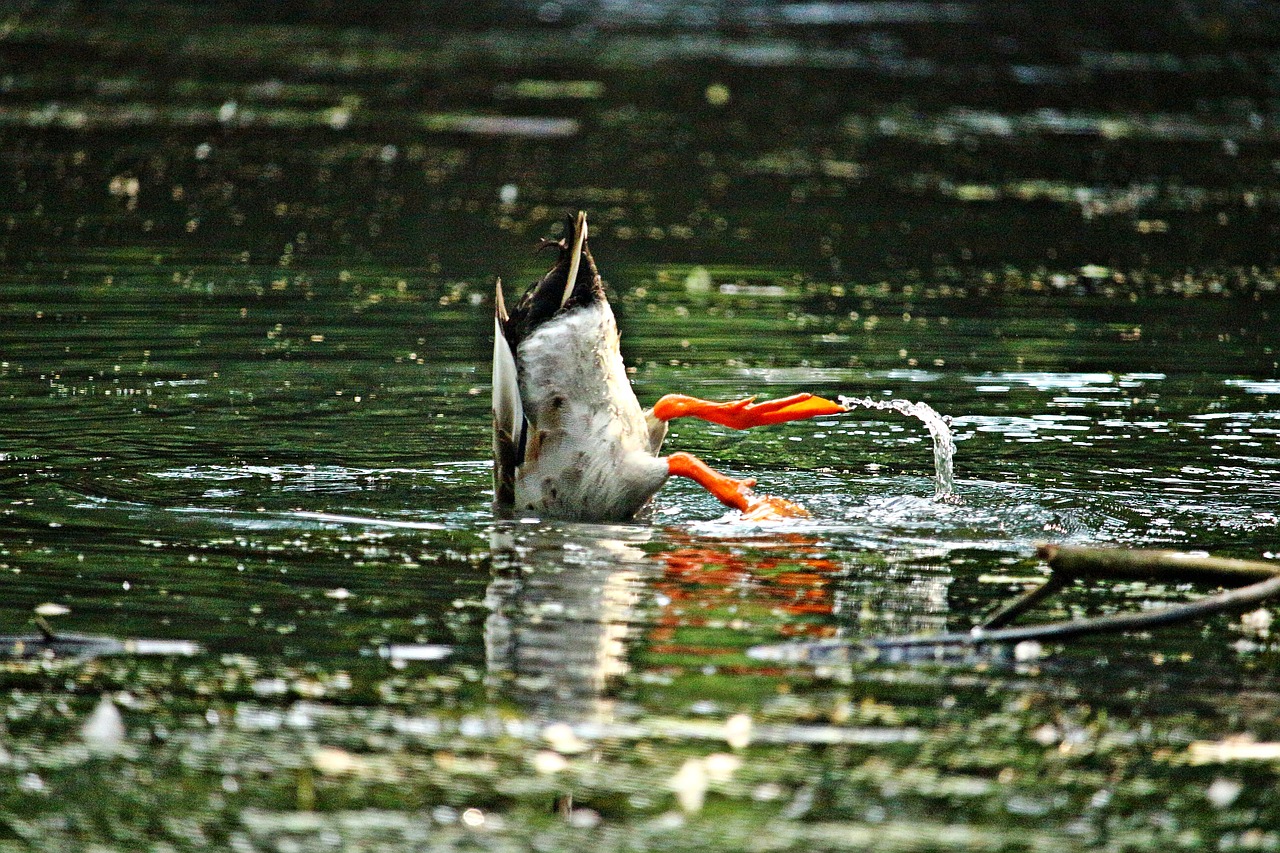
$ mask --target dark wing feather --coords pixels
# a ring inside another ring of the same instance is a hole
[[[570,269],[573,265],[573,247],[575,243],[577,222],[572,216],[566,221],[565,236],[557,241],[547,241],[542,245],[557,247],[559,251],[556,263],[539,281],[531,285],[511,311],[509,320],[504,324],[504,331],[513,353],[518,349],[519,343],[540,325],[563,311],[570,311],[578,307],[590,305],[605,298],[602,282],[586,241],[583,242],[582,257],[573,286],[567,299],[564,295]],[[582,221],[585,228],[585,216]]]
[[[519,452],[519,446],[510,433],[499,425],[495,416],[493,435],[494,467],[493,471],[494,501],[495,508],[510,509],[515,505],[515,483]]]
[[[499,280],[495,295],[495,330],[493,372],[493,432],[495,508],[501,511],[513,508],[516,474],[528,451],[530,428],[520,396],[516,357],[519,345],[532,331],[561,312],[592,304],[605,298],[602,282],[583,235],[582,252],[574,282],[566,295],[570,270],[574,267],[573,248],[577,240],[579,227],[586,228],[585,214],[568,218],[564,237],[557,241],[544,241],[543,246],[558,246],[559,252],[555,265],[537,282],[531,285],[508,315]]]
[[[513,351],[508,341],[505,327],[510,323],[502,295],[500,279],[495,288],[495,324],[492,369],[492,398],[495,508],[509,507],[513,504],[516,472],[522,460],[523,448],[527,426],[520,393],[517,369]]]

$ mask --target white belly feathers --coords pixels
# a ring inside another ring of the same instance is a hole
[[[515,487],[515,511],[545,513],[558,517],[589,520],[631,517],[651,498],[668,476],[667,464],[652,453],[648,425],[628,379],[618,346],[619,337],[613,313],[607,302],[602,301],[564,313],[541,325],[519,344],[516,357],[524,414],[529,422],[524,460],[517,472]]]

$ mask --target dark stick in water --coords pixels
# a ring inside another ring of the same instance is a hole
[[[1127,550],[1115,548],[1089,548],[1048,544],[1040,546],[1037,553],[1055,572],[1043,585],[1020,597],[971,632],[886,638],[869,641],[875,649],[936,645],[969,645],[1064,639],[1095,634],[1150,630],[1222,613],[1242,612],[1280,593],[1280,564],[1205,556],[1165,550]],[[1151,611],[1012,628],[1002,627],[1076,578],[1143,580],[1166,582],[1208,582],[1242,587],[1188,603]]]
[[[1036,554],[1054,571],[1045,582],[1013,600],[971,631],[878,638],[856,643],[829,641],[753,648],[752,657],[800,662],[846,660],[859,649],[876,653],[897,650],[1011,644],[1027,641],[1057,641],[1097,634],[1146,631],[1226,613],[1242,612],[1280,594],[1280,563],[1221,558],[1166,550],[1128,550],[1116,548],[1093,548],[1047,544],[1039,547]],[[1078,579],[1102,579],[1208,583],[1237,588],[1188,603],[1149,611],[1007,628],[1012,621]]]

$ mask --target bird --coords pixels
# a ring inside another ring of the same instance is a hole
[[[721,473],[685,451],[659,456],[670,419],[693,417],[738,429],[846,412],[845,405],[806,393],[756,403],[755,397],[718,403],[680,394],[667,394],[647,410],[642,409],[625,370],[617,324],[589,245],[586,212],[566,217],[564,235],[557,240],[544,239],[539,248],[557,248],[556,263],[528,289],[510,311],[506,309],[501,279],[495,283],[492,391],[495,514],[501,517],[526,516],[572,521],[615,522],[636,519],[671,475],[693,479],[723,504],[752,519],[803,517],[809,513],[786,499],[754,493],[754,478],[737,479]]]

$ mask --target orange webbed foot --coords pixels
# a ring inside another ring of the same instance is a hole
[[[754,478],[736,479],[715,471],[695,456],[687,453],[677,452],[666,458],[670,475],[686,477],[700,484],[722,503],[731,508],[741,511],[745,519],[758,521],[809,517],[808,512],[799,505],[781,498],[755,494],[753,490],[756,483]]]
[[[748,508],[742,511],[742,515],[745,520],[756,521],[774,521],[795,518],[809,518],[810,514],[805,508],[791,501],[779,497],[768,495],[753,495],[749,502]]]
[[[800,393],[786,397],[756,403],[755,397],[725,402],[715,402],[678,394],[666,395],[653,406],[653,416],[659,420],[667,421],[680,417],[694,417],[739,430],[754,427],[841,413],[848,411],[844,405],[807,393]]]

